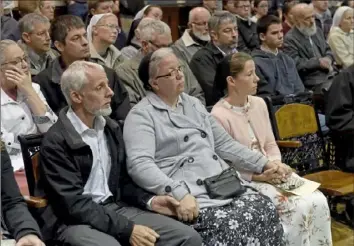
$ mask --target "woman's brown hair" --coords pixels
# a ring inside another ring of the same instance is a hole
[[[242,72],[244,68],[247,61],[253,60],[252,56],[251,56],[248,54],[243,52],[239,52],[234,54],[233,54],[230,61],[230,75],[234,77],[235,77],[240,73]]]

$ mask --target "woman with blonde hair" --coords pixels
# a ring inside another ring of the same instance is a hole
[[[346,6],[342,6],[337,9],[334,15],[333,19],[333,23],[329,34],[328,41],[330,47],[335,57],[336,63],[344,68],[348,67],[354,63],[354,47],[353,49],[354,41],[354,9],[350,7]]]
[[[246,146],[255,153],[261,153],[270,160],[282,165],[281,158],[281,154],[275,141],[270,122],[266,105],[262,98],[253,96],[257,90],[257,83],[259,80],[255,72],[255,64],[251,56],[241,52],[226,58],[222,63],[225,67],[223,76],[224,80],[220,82],[227,91],[227,96],[219,101],[213,108],[211,113],[229,134],[237,141]],[[269,197],[275,205],[281,220],[284,230],[284,234],[286,245],[331,245],[331,239],[330,215],[326,199],[322,193],[317,191],[305,196],[287,195],[281,192],[274,186],[280,182],[284,184],[287,180],[274,179],[273,174],[265,172],[261,174],[249,172],[241,172],[242,177],[253,187],[262,194]],[[298,180],[300,179],[296,174],[292,173],[290,179]]]

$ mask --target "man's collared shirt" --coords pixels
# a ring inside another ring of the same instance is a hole
[[[108,181],[111,168],[111,161],[110,154],[106,137],[104,133],[104,129],[106,122],[104,117],[100,116],[96,117],[94,121],[94,129],[88,128],[75,113],[70,107],[66,115],[73,125],[75,129],[79,134],[84,142],[89,146],[92,152],[93,162],[91,171],[88,179],[85,185],[83,195],[90,195],[96,203],[104,202],[108,197],[113,196],[108,186]]]
[[[176,41],[174,45],[182,55],[184,60],[189,63],[195,53],[203,47],[203,46],[194,40],[193,39],[190,34],[189,32],[192,30],[188,29],[187,29],[179,40]]]

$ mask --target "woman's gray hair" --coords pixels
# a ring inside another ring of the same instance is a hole
[[[80,91],[88,81],[87,74],[88,71],[94,68],[97,68],[103,71],[104,71],[104,68],[100,65],[95,63],[84,61],[76,61],[70,65],[64,72],[62,75],[60,83],[62,92],[69,106],[71,106],[71,99],[70,95],[71,91]]]
[[[4,54],[5,50],[10,46],[14,45],[18,45],[15,41],[7,39],[5,40],[1,40],[0,43],[0,65],[1,65],[5,62],[6,62]]]
[[[158,74],[158,72],[160,68],[160,64],[163,60],[165,58],[171,55],[175,55],[172,49],[170,48],[160,48],[153,53],[150,60],[149,69],[149,84]]]
[[[165,34],[167,35],[171,35],[171,30],[170,28],[165,22],[148,18],[143,18],[145,19],[142,19],[138,26],[137,30],[136,30],[140,40],[149,41],[153,40],[153,38],[157,35],[161,35]]]
[[[36,13],[29,13],[20,19],[19,23],[19,27],[21,34],[25,32],[28,33],[33,32],[34,28],[34,26],[36,23],[40,23],[49,24],[50,22],[48,18],[40,14]]]
[[[211,17],[209,20],[208,25],[209,31],[211,31],[218,32],[221,25],[225,23],[231,23],[237,25],[237,20],[235,16],[229,12],[227,11],[216,11]]]

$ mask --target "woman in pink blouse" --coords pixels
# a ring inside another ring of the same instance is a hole
[[[253,96],[257,90],[257,83],[259,80],[255,72],[255,64],[250,55],[243,53],[236,53],[222,63],[229,68],[222,70],[229,71],[222,77],[227,78],[223,81],[218,81],[227,92],[227,96],[219,101],[213,108],[211,113],[234,139],[247,146],[251,149],[263,153],[269,160],[278,160],[281,166],[281,154],[275,141],[270,122],[266,105],[262,98]],[[287,195],[278,190],[272,183],[276,182],[271,174],[265,174],[257,175],[250,173],[242,173],[243,178],[249,181],[251,185],[261,193],[268,196],[276,206],[280,216],[284,230],[284,234],[286,245],[332,245],[331,237],[330,214],[326,199],[320,191],[316,191],[306,196]]]

